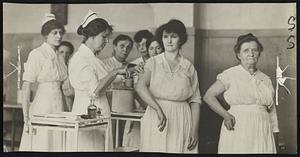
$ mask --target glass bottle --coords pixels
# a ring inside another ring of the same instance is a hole
[[[87,111],[88,109],[88,115],[90,119],[92,119],[96,118],[97,114],[97,107],[94,103],[95,100],[94,97],[91,97],[90,102],[90,106],[89,104]]]

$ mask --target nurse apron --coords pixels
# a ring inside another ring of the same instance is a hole
[[[30,118],[35,114],[59,113],[63,111],[62,93],[60,88],[61,82],[67,78],[67,69],[63,65],[63,64],[58,58],[54,50],[47,43],[43,43],[41,46],[31,51],[28,57],[27,61],[24,65],[24,69],[23,80],[33,83],[38,82],[38,87],[34,99],[30,106],[29,110],[29,114]],[[62,151],[62,132],[58,131],[49,131],[40,129],[33,131],[33,136],[32,147],[30,147],[30,137],[27,131],[28,129],[26,125],[24,125],[19,151]]]
[[[103,64],[101,60],[96,57],[93,53],[85,44],[81,44],[78,50],[71,59],[69,65],[69,77],[71,85],[74,87],[75,95],[73,107],[72,112],[79,115],[87,114],[87,109],[90,103],[91,96],[95,96],[95,100],[94,104],[101,109],[101,114],[105,116],[110,117],[110,109],[105,93],[96,94],[96,95],[93,94],[99,82],[103,78],[108,74],[105,69]],[[93,127],[80,129],[78,136],[78,151],[89,151],[100,152],[105,150],[105,137],[109,138],[108,139],[108,150],[112,152],[112,142],[111,122],[108,123],[108,131],[106,135],[106,127]],[[71,149],[75,148],[73,138],[73,134],[69,133],[67,139],[67,149]]]

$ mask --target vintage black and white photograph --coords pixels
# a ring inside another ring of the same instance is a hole
[[[88,3],[84,4],[50,3],[38,4],[3,2],[3,152],[138,152],[188,154],[297,154],[297,31],[297,22],[296,3],[141,3]]]

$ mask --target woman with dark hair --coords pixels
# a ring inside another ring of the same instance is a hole
[[[104,64],[97,56],[109,41],[108,40],[113,28],[106,20],[97,17],[96,13],[90,10],[85,17],[83,23],[79,27],[77,31],[78,34],[84,37],[83,41],[78,50],[72,57],[69,63],[69,77],[71,84],[74,88],[75,92],[75,97],[72,112],[76,114],[87,114],[87,109],[90,104],[91,99],[97,107],[101,109],[101,114],[107,117],[110,117],[110,108],[105,94],[105,90],[116,77],[119,74],[126,74],[127,70],[123,67],[115,69],[109,72],[106,71]],[[112,142],[111,123],[109,123],[109,137],[105,137],[105,129],[91,129],[80,131],[78,134],[78,151],[105,151],[104,144],[105,138],[109,138],[109,150],[112,151]],[[73,144],[71,137],[68,143]]]
[[[140,96],[148,105],[141,122],[141,151],[146,152],[157,152],[180,153],[194,153],[198,152],[197,144],[198,142],[198,133],[201,98],[199,88],[197,73],[192,63],[180,54],[181,48],[187,40],[186,28],[182,22],[178,20],[170,20],[168,23],[164,24],[158,28],[159,31],[155,34],[160,38],[158,38],[164,46],[165,52],[151,58],[147,60],[144,69],[144,73],[139,74],[139,79],[137,83],[136,90]]]
[[[224,118],[224,120],[221,128],[218,151],[219,154],[228,153],[276,153],[276,148],[273,133],[279,132],[276,108],[273,101],[274,91],[270,78],[256,67],[258,60],[263,49],[263,47],[257,37],[250,33],[238,37],[236,45],[234,47],[235,56],[239,60],[240,64],[225,70],[222,73],[218,74],[216,82],[210,86],[205,95],[204,99],[212,110]],[[230,106],[230,109],[227,111],[222,107],[216,97],[224,92],[224,97],[226,101]]]
[[[128,146],[138,148],[140,148],[140,123],[138,122],[131,121],[127,121],[125,127],[123,137],[123,146]],[[146,49],[148,52],[150,57],[156,56],[164,51],[163,46],[160,45],[157,39],[153,37],[153,38],[150,39],[146,41]],[[144,112],[145,108],[145,106],[141,105],[141,101],[139,96],[137,95],[135,95],[136,101],[135,100],[135,105],[136,111]],[[134,78],[134,83],[136,83],[138,78],[136,78],[135,80]],[[142,68],[143,64],[142,64],[138,66],[141,66]]]
[[[72,43],[67,41],[62,41],[59,47],[58,48],[59,55],[62,57],[65,63],[65,65],[68,65],[68,62],[74,51],[74,47]]]
[[[26,151],[30,150],[29,136],[28,127],[30,118],[35,114],[59,113],[63,111],[63,104],[62,93],[60,88],[61,84],[67,77],[67,69],[63,65],[64,63],[58,58],[57,49],[60,44],[65,31],[64,26],[58,22],[53,14],[46,14],[41,33],[46,41],[39,47],[30,52],[27,61],[24,65],[23,82],[24,80],[22,89],[23,93],[23,100],[22,105],[23,109],[24,127],[19,151]],[[61,133],[59,132],[39,130],[33,135],[32,147],[32,151],[61,151]],[[30,104],[30,90],[33,83],[38,83],[38,87],[33,102]]]
[[[163,52],[164,51],[164,47],[160,44],[158,40],[155,37],[151,39],[146,42],[146,48],[148,52],[150,57],[156,56],[157,55]]]
[[[71,86],[70,81],[68,78],[62,83],[62,89],[64,96],[63,103],[64,101],[64,110],[70,112],[72,108],[75,93],[74,92],[74,88]],[[62,41],[59,47],[58,46],[58,51],[60,59],[63,60],[66,70],[68,65],[69,60],[72,55],[74,51],[74,47],[71,42],[66,41]]]
[[[133,37],[138,53],[142,54],[140,55],[142,56],[138,58],[131,62],[131,63],[135,64],[139,65],[137,64],[143,63],[150,57],[146,47],[146,42],[152,38],[153,38],[153,34],[148,30],[141,30],[137,32],[134,36],[134,39]]]

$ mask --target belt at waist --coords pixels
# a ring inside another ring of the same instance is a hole
[[[159,102],[164,103],[179,104],[187,103],[187,101],[173,100],[159,99],[155,99]]]
[[[230,106],[230,110],[234,110],[249,111],[267,111],[267,106],[263,105],[251,104],[253,105],[232,105]]]
[[[52,81],[54,82],[39,82],[38,87],[38,89],[44,89],[42,88],[51,89],[60,90],[60,88],[61,82],[57,81]]]
[[[84,90],[79,90],[75,89],[74,91],[76,96],[76,94],[81,95],[90,96],[89,92]]]
[[[75,94],[75,97],[79,96],[90,97],[91,97],[90,93],[89,92],[85,90],[80,90],[76,89],[74,90]],[[96,95],[96,99],[97,98],[101,97],[106,96],[106,93],[104,92],[101,93]]]

